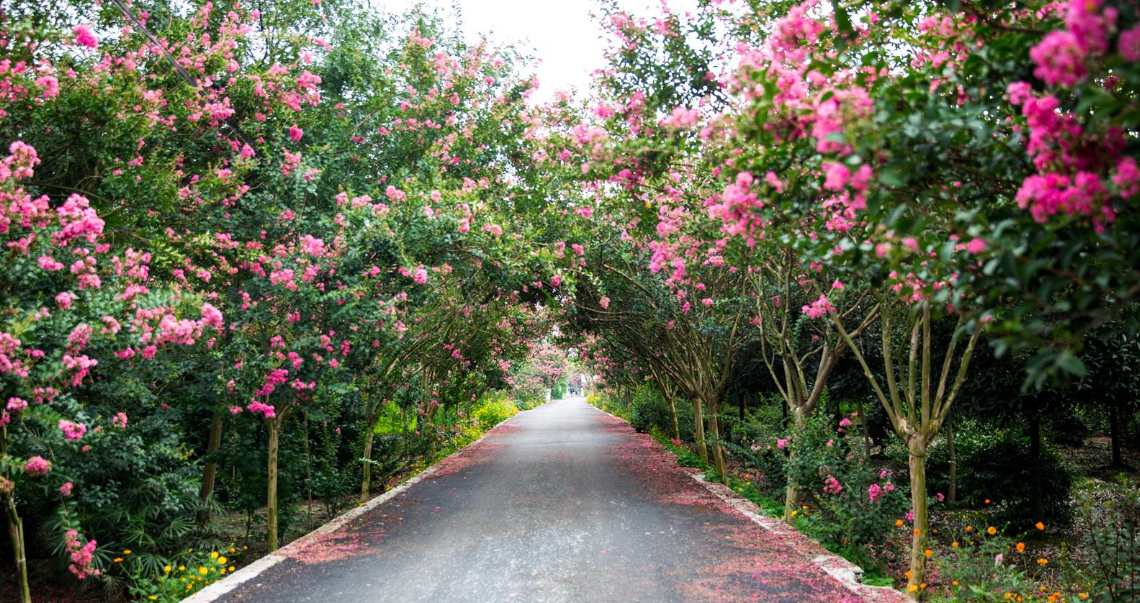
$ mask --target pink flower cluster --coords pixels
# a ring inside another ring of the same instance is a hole
[[[87,426],[82,423],[78,423],[66,420],[60,420],[58,423],[58,427],[63,433],[67,441],[73,442],[77,442],[81,440],[87,431]]]
[[[29,475],[35,477],[45,476],[51,471],[52,463],[39,456],[34,456],[25,461],[24,471]]]
[[[828,301],[825,295],[820,295],[820,297],[809,305],[802,306],[802,313],[813,319],[817,319],[822,317],[835,310],[834,306]]]
[[[69,569],[78,579],[83,580],[90,576],[100,576],[100,570],[92,567],[97,544],[96,540],[90,540],[81,545],[79,541],[79,533],[74,529],[68,531],[65,535],[66,548],[69,553],[70,561]]]

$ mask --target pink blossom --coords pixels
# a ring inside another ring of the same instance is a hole
[[[65,420],[60,420],[58,423],[58,428],[63,432],[66,439],[71,442],[76,442],[82,439],[82,438],[87,431],[87,426],[82,423],[77,423]]]
[[[979,254],[983,252],[986,248],[986,244],[984,240],[980,238],[974,237],[966,246],[966,250],[971,254]]]
[[[93,49],[98,48],[98,41],[94,35],[88,27],[84,25],[77,25],[73,27],[74,40],[76,44]]]
[[[33,476],[45,476],[51,471],[52,463],[39,456],[33,456],[26,461],[24,469],[27,474]]]
[[[610,300],[611,299],[606,296],[602,296],[600,300],[600,306],[604,309],[608,309],[608,308],[610,304]]]
[[[1118,44],[1118,51],[1123,58],[1130,62],[1135,62],[1140,61],[1140,24],[1130,29],[1126,30],[1120,34]]]
[[[823,188],[827,190],[836,191],[841,191],[847,184],[851,175],[850,171],[844,164],[837,162],[826,162],[823,167],[826,179]]]
[[[412,276],[413,281],[419,284],[426,284],[428,279],[428,275],[426,269],[421,266],[415,270]]]
[[[868,489],[868,495],[871,502],[874,502],[881,498],[884,494],[882,488],[877,484],[871,484]]]
[[[837,495],[843,491],[843,487],[835,477],[831,475],[828,475],[824,482],[823,490],[827,493]]]
[[[824,295],[820,295],[820,297],[809,305],[804,305],[802,308],[802,312],[810,318],[815,319],[819,318],[825,315],[829,312],[835,310],[834,306],[830,303]]]
[[[304,131],[295,124],[289,127],[288,134],[291,140],[295,142],[299,141],[302,138]]]
[[[66,482],[60,486],[59,491],[62,496],[66,497],[71,495],[73,488],[73,482]]]
[[[777,449],[784,450],[787,446],[789,442],[789,438],[782,438],[784,439],[777,438]]]
[[[26,401],[18,397],[9,397],[6,409],[13,414],[17,414],[26,408],[29,405]]]
[[[128,415],[124,412],[118,412],[112,419],[112,424],[122,429],[126,428],[128,420]]]
[[[1034,75],[1049,85],[1060,85],[1066,87],[1072,87],[1088,76],[1084,61],[1088,53],[1078,42],[1075,35],[1067,31],[1052,31],[1030,50],[1030,57],[1037,66],[1034,70]]]

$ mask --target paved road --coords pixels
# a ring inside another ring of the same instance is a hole
[[[863,602],[816,566],[781,537],[763,529],[711,493],[675,463],[675,459],[647,436],[635,434],[627,425],[575,398],[548,404],[518,415],[460,454],[443,462],[434,474],[323,539],[300,550],[219,600],[232,603],[513,602],[687,602],[692,601]]]

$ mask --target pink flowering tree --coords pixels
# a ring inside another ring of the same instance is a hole
[[[178,292],[153,290],[146,255],[129,249],[117,255],[104,240],[104,223],[86,198],[74,193],[61,202],[26,186],[40,160],[35,149],[17,140],[0,163],[0,199],[5,212],[0,217],[0,234],[6,246],[4,323],[0,324],[0,367],[5,403],[0,413],[0,498],[3,502],[19,575],[22,601],[30,601],[26,570],[27,546],[17,503],[22,497],[40,504],[50,500],[61,507],[66,529],[62,539],[69,556],[71,572],[81,579],[100,573],[94,562],[95,541],[85,539],[74,521],[69,499],[75,492],[65,460],[126,429],[130,417],[122,411],[101,419],[89,415],[71,392],[89,382],[100,364],[114,364],[134,355],[117,350],[137,350],[148,359],[165,346],[194,344],[197,340],[222,328],[222,317],[214,306]]]

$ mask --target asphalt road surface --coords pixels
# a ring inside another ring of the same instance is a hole
[[[435,473],[324,538],[286,554],[290,557],[217,600],[231,603],[514,602],[663,602],[732,601],[857,603],[864,601],[809,561],[797,544],[762,528],[712,494],[648,436],[634,433],[625,423],[587,405],[582,398],[570,398],[519,414],[455,457],[443,461]]]

